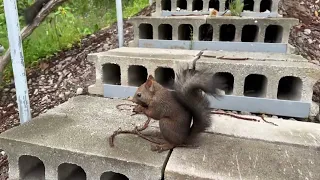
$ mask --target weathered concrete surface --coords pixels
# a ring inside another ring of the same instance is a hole
[[[299,180],[306,180],[304,179],[315,180],[320,179],[320,149],[298,147],[290,145],[279,145],[271,143],[229,137],[221,135],[205,134],[200,138],[202,138],[201,148],[196,149],[176,148],[173,152],[167,165],[165,174],[166,179],[185,180],[197,179],[198,180],[207,180],[211,179],[220,180],[236,180],[242,179],[249,180],[253,179],[274,180],[286,179]]]
[[[101,174],[108,171],[124,174],[130,179],[159,179],[162,165],[165,159],[166,153],[159,154],[150,151],[150,144],[143,140],[132,135],[119,135],[116,139],[114,148],[109,147],[108,138],[112,133],[120,127],[123,129],[133,129],[132,123],[138,124],[143,124],[146,118],[142,116],[129,116],[130,112],[126,111],[118,111],[115,106],[126,101],[117,100],[95,97],[80,96],[71,99],[67,102],[53,109],[29,122],[2,133],[0,137],[0,147],[5,150],[9,157],[10,171],[10,179],[19,179],[18,158],[22,155],[28,155],[37,157],[44,163],[45,169],[46,179],[51,180],[56,180],[58,176],[57,170],[59,165],[63,163],[71,163],[80,166],[86,173],[87,179],[95,180],[100,179]]]

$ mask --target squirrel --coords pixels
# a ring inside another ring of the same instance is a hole
[[[35,3],[34,3],[30,6],[24,10],[24,17],[27,25],[30,25],[41,10],[50,0],[36,0]]]
[[[181,69],[176,73],[176,77],[174,80],[173,90],[169,90],[156,81],[152,75],[149,75],[146,81],[140,86],[138,88],[131,100],[133,102],[137,104],[133,110],[134,113],[144,114],[153,119],[159,121],[160,132],[164,140],[163,143],[156,144],[152,144],[151,150],[161,152],[168,150],[171,150],[176,147],[188,147],[190,142],[194,141],[198,134],[204,131],[211,126],[211,115],[208,97],[204,94],[209,94],[216,98],[221,97],[218,92],[218,89],[224,89],[226,86],[225,80],[214,75],[207,69],[195,70],[195,68],[191,69],[187,68],[185,69]]]

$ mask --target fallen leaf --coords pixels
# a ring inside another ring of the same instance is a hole
[[[39,66],[39,67],[42,71],[48,68],[49,66],[49,64],[44,62],[41,62]]]
[[[318,11],[315,11],[315,16],[318,17],[319,15]]]

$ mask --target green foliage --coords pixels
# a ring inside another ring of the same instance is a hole
[[[229,0],[229,9],[231,13],[232,16],[240,16],[243,10],[244,4],[242,0]]]
[[[62,50],[69,49],[75,44],[79,43],[84,36],[94,33],[100,30],[101,28],[110,26],[112,23],[116,22],[116,15],[115,0],[79,0],[75,1],[69,1],[65,3],[48,16],[44,22],[28,37],[23,42],[24,55],[26,67],[31,67],[37,64],[40,58],[47,58]],[[140,10],[148,5],[149,0],[123,0],[123,17],[126,18],[134,15],[140,11]],[[8,46],[7,33],[4,13],[3,10],[3,0],[0,0],[0,42],[7,50]],[[21,29],[25,25],[22,13],[24,9],[36,0],[18,0],[18,8],[20,17],[20,25]],[[12,75],[12,71],[11,67],[5,70],[5,78],[8,80]]]

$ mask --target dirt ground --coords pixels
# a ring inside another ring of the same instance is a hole
[[[116,23],[112,27],[105,29],[85,38],[81,42],[82,46],[77,46],[65,52],[61,52],[47,61],[40,64],[39,68],[27,70],[29,93],[31,103],[32,115],[34,117],[66,101],[70,98],[80,94],[86,94],[88,86],[94,83],[95,76],[94,65],[87,60],[87,54],[95,52],[99,52],[118,47],[117,37],[112,35],[117,32]],[[290,36],[290,44],[294,45],[303,56],[316,64],[320,64],[320,18],[316,16],[315,11],[319,11],[320,0],[281,0],[279,5],[280,13],[287,17],[292,17],[300,19],[300,24],[292,29]],[[12,127],[19,125],[17,106],[15,99],[15,91],[13,83],[0,91],[0,133]],[[0,180],[5,180],[8,176],[8,164],[5,153],[0,148]],[[125,45],[129,41],[133,39],[133,34],[132,27],[125,20]],[[320,81],[314,88],[314,95],[313,100],[320,103]],[[149,15],[153,11],[155,6],[153,4],[152,8],[146,8],[138,14],[145,15]]]

